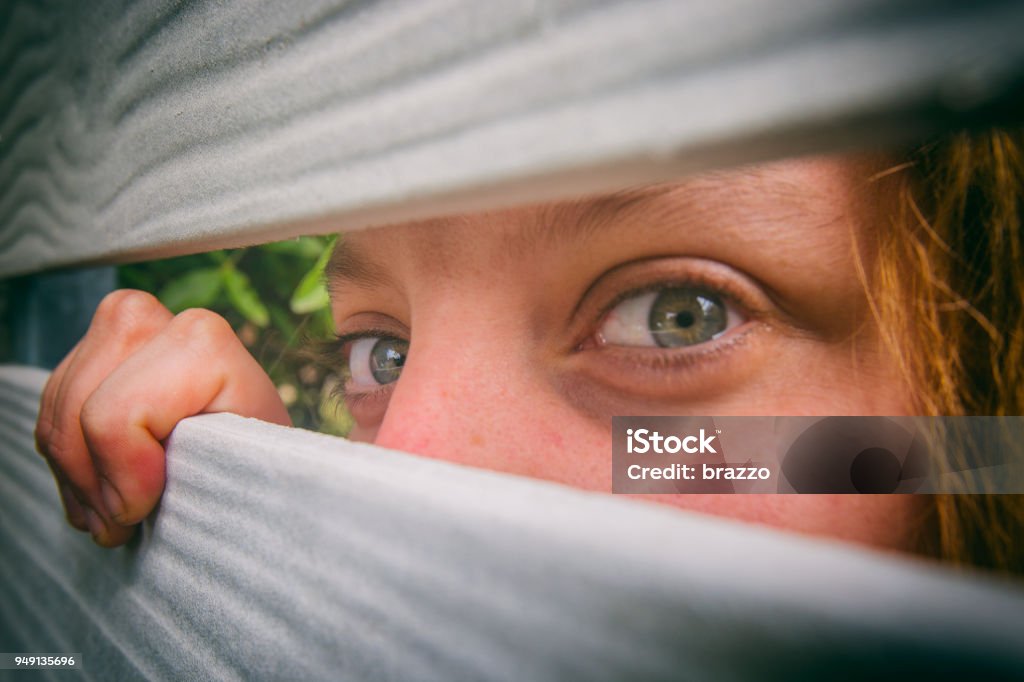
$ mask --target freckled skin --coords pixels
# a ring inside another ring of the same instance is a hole
[[[562,222],[581,218],[571,209],[527,208],[357,233],[345,239],[388,275],[389,285],[369,291],[334,281],[334,313],[341,333],[359,328],[348,325],[354,311],[379,311],[404,325],[412,344],[401,378],[390,386],[386,403],[373,414],[358,414],[353,437],[426,456],[550,480],[597,491],[611,491],[611,416],[631,414],[771,415],[778,414],[911,414],[912,399],[880,345],[853,260],[853,235],[858,235],[862,256],[876,225],[884,225],[879,198],[866,194],[863,179],[870,164],[864,160],[810,159],[764,165],[752,172],[724,172],[698,178],[606,219],[613,227],[561,245],[512,244],[525,231],[545,229],[554,213]],[[635,262],[640,283],[646,260],[661,258],[670,273],[675,259],[696,257],[755,282],[764,308],[743,341],[709,361],[660,371],[624,369],[606,377],[604,349],[577,352],[576,330],[595,332],[601,318],[572,321],[572,310],[607,272]],[[911,496],[651,495],[646,499],[687,509],[888,548],[904,548],[920,506]],[[443,250],[438,252],[437,233],[444,232]]]

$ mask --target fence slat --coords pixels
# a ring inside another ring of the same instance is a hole
[[[0,6],[0,278],[68,264],[157,257],[315,232],[321,233],[452,211],[505,205],[664,179],[692,170],[788,154],[915,139],[948,125],[1020,115],[1019,85],[1024,73],[1024,4],[1009,2],[936,3],[913,0],[758,0],[676,1],[578,0],[349,2],[325,0],[290,3],[244,0],[217,2],[12,0]]]
[[[48,469],[32,447],[32,428],[44,371],[5,366],[0,375],[0,641],[8,651],[81,651],[86,679],[420,679],[455,680],[825,679],[842,670],[846,678],[1008,678],[1024,669],[1024,593],[1020,588],[917,561],[614,497],[443,463],[229,415],[208,415],[183,421],[172,435],[168,463],[169,483],[159,510],[145,525],[140,542],[118,550],[102,550],[64,524]]]

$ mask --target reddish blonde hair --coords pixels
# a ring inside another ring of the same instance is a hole
[[[1024,415],[1024,135],[1019,131],[994,130],[950,135],[911,152],[907,162],[879,179],[879,183],[896,183],[898,201],[892,225],[881,231],[874,271],[867,276],[870,296],[884,337],[896,352],[905,377],[919,398],[919,411],[927,415]],[[924,550],[957,564],[970,564],[1024,574],[1024,495],[935,495],[925,528]]]

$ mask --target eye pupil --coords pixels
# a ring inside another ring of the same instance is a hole
[[[648,321],[650,332],[657,344],[663,347],[678,347],[689,346],[710,341],[726,330],[728,321],[727,309],[721,300],[713,294],[687,288],[669,288],[660,291],[651,306]]]
[[[408,349],[408,343],[397,339],[381,338],[374,345],[370,354],[370,370],[374,380],[381,384],[390,383],[398,379],[405,362]]]
[[[695,316],[690,311],[678,311],[675,316],[675,320],[678,327],[684,329],[690,328],[695,324],[696,320]]]

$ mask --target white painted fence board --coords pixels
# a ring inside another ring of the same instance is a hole
[[[448,464],[228,415],[209,415],[183,421],[173,434],[168,455],[168,486],[157,514],[146,522],[138,544],[106,551],[64,524],[48,469],[32,447],[32,429],[44,371],[7,366],[0,368],[0,640],[8,651],[82,651],[85,679],[333,679],[400,680],[828,679],[841,670],[850,679],[975,679],[1024,673],[1024,593],[1020,586],[948,571],[936,565],[541,482]]]
[[[1014,2],[926,2],[919,0],[659,0],[522,0],[496,3],[471,0],[224,2],[14,0],[0,4],[0,277],[73,263],[154,257],[462,210],[525,202],[671,177],[692,170],[792,153],[919,138],[954,120],[967,120],[1022,81],[1024,5]]]

